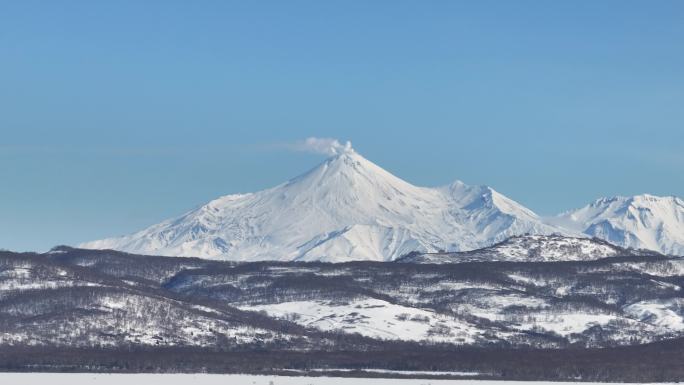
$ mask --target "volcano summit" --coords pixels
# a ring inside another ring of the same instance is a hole
[[[469,186],[459,181],[443,187],[431,188],[415,186],[391,174],[346,146],[324,162],[308,172],[276,187],[254,193],[223,196],[177,218],[168,220],[131,235],[84,243],[81,248],[112,249],[136,253],[172,256],[195,256],[214,259],[245,261],[268,260],[317,260],[335,262],[354,260],[390,261],[412,251],[427,252],[470,250],[490,245],[515,235],[561,233],[562,229],[546,223],[535,213],[487,186]]]

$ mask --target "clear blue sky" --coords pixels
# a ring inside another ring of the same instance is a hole
[[[399,176],[417,185],[444,185],[458,178],[469,184],[487,184],[543,215],[583,205],[600,196],[645,193],[684,196],[684,1],[258,1],[0,1],[0,249],[36,250],[127,233],[179,214],[217,196],[271,187],[316,165],[323,156],[285,151],[279,145],[312,136],[351,140],[358,152]]]

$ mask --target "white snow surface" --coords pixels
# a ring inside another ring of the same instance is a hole
[[[225,196],[212,201],[175,219],[168,220],[131,235],[85,243],[79,247],[95,249],[113,249],[135,253],[174,256],[195,256],[214,259],[245,261],[264,260],[317,260],[335,262],[354,260],[389,261],[413,251],[425,252],[471,250],[501,241],[511,236],[529,233],[543,234],[563,231],[545,223],[535,213],[487,186],[469,186],[459,181],[442,188],[417,187],[402,180],[369,161],[349,147],[310,171],[276,187],[254,193]]]
[[[187,256],[236,261],[281,260],[344,262],[352,260],[390,261],[414,251],[426,253],[469,251],[492,245],[511,237],[525,234],[540,235],[558,234],[578,237],[593,236],[627,248],[643,248],[669,254],[684,255],[684,201],[675,197],[657,197],[649,195],[630,197],[602,198],[586,207],[550,218],[544,218],[487,186],[471,186],[458,181],[444,187],[430,188],[415,186],[391,174],[358,154],[349,146],[343,146],[332,157],[308,172],[276,187],[254,193],[223,196],[179,217],[165,221],[133,234],[84,243],[80,247],[94,249],[112,249],[134,253],[170,256]]]
[[[636,319],[647,323],[666,328],[670,330],[680,331],[684,330],[684,299],[680,298],[672,298],[674,299],[642,301],[625,307],[625,311]]]
[[[279,376],[275,375],[219,374],[173,374],[159,373],[149,374],[89,373],[6,373],[0,374],[0,379],[5,383],[16,385],[32,385],[48,383],[52,385],[80,385],[87,384],[110,385],[118,385],[122,383],[139,384],[190,385],[194,384],[209,385],[358,385],[425,385],[430,384],[455,385],[602,385],[606,383],[571,382],[517,381],[467,380],[433,379],[377,378],[337,377],[332,375],[307,377],[304,372],[290,371],[300,376],[294,375]],[[419,372],[385,371],[380,373],[395,374],[404,374],[412,376],[431,375],[470,375],[470,373],[454,372]],[[364,370],[370,373],[379,373],[374,371]],[[340,370],[331,369],[330,373]]]
[[[684,255],[684,200],[673,196],[661,197],[646,194],[628,197],[621,197],[601,198],[582,208],[567,212],[549,220],[550,223],[600,238],[617,245],[630,248],[654,250],[665,254]]]
[[[328,331],[340,330],[349,333],[358,333],[367,337],[391,340],[400,340],[446,342],[461,344],[475,342],[484,331],[459,319],[435,312],[429,309],[422,309],[394,304],[378,299],[367,298],[345,303],[330,301],[296,301],[271,304],[240,306],[241,310],[265,311],[271,316],[290,320],[306,326]]]

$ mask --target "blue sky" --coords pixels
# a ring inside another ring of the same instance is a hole
[[[583,205],[600,196],[645,193],[684,196],[684,1],[262,1],[258,2],[200,1],[0,1],[0,249],[36,250],[127,233],[179,214],[217,196],[271,187],[316,165],[324,156],[286,151],[281,145],[313,136],[351,140],[358,152],[404,179],[419,185],[444,185],[458,178],[469,184],[487,184],[543,215]]]

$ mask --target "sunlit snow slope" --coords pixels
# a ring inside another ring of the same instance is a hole
[[[412,251],[428,252],[470,250],[493,244],[514,235],[527,234],[549,234],[563,231],[542,221],[535,213],[486,186],[469,186],[458,181],[443,188],[427,188],[414,186],[396,177],[361,156],[349,147],[312,170],[277,187],[254,193],[221,197],[180,217],[163,222],[131,235],[84,243],[81,248],[112,249],[137,253],[173,256],[194,256],[217,259],[246,261],[261,260],[320,260],[324,261],[371,260],[382,261],[393,260]]]
[[[661,197],[645,194],[631,197],[623,197],[601,198],[586,206],[577,210],[570,211],[550,220],[550,222],[591,236],[600,238],[624,247],[649,249],[667,254],[684,255],[684,201],[676,196]]]

